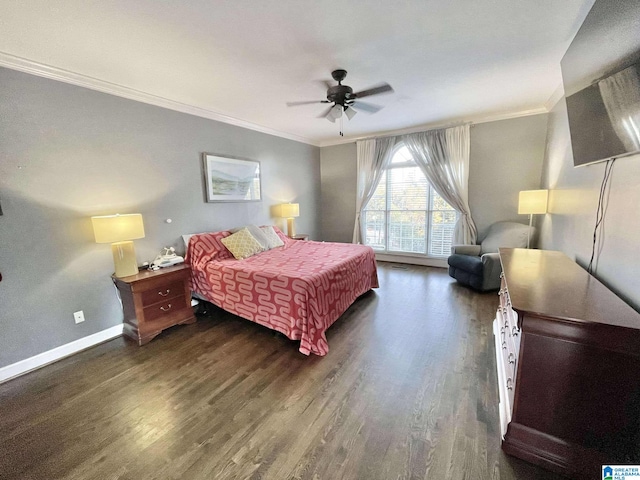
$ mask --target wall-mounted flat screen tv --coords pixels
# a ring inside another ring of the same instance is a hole
[[[572,147],[575,167],[619,157],[640,153],[640,61],[599,80],[566,98]]]

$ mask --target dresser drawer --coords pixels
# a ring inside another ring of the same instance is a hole
[[[504,368],[505,376],[505,385],[507,392],[509,396],[509,403],[513,408],[514,400],[515,386],[516,382],[517,364],[518,359],[516,354],[508,347],[506,353],[503,357]]]
[[[500,298],[500,304],[503,306],[507,306],[505,305],[510,304],[509,296],[504,279],[501,280],[500,290],[499,288],[498,294]]]
[[[172,298],[180,295],[184,296],[185,293],[184,280],[177,280],[177,281],[141,292],[139,294],[141,299],[142,305],[144,308],[157,303],[165,302]]]
[[[509,327],[502,312],[504,312],[499,307],[496,313],[496,318],[499,330],[499,345],[503,356],[507,354],[507,344]]]
[[[504,374],[503,380],[505,389],[509,396],[509,406],[513,405],[519,348],[519,332],[514,336],[513,327],[503,313],[504,311],[501,307],[497,309],[496,317],[499,328],[499,339],[500,353],[498,356],[502,363]]]
[[[186,309],[187,304],[184,294],[144,308],[144,318],[145,322],[152,322],[160,320],[164,317],[171,317],[175,312]]]

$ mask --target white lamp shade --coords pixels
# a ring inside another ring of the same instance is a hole
[[[331,109],[330,114],[333,118],[335,120],[339,119],[342,115],[343,111],[343,107],[340,105],[336,105]]]
[[[117,214],[116,215],[98,216],[91,217],[96,243],[111,243],[144,238],[145,235],[143,222],[141,214],[127,214],[123,215]]]
[[[288,218],[299,217],[299,204],[295,203],[288,203],[286,204],[280,204],[277,210],[279,214],[278,217]]]
[[[548,195],[548,190],[531,190],[527,191],[523,191],[519,192],[518,214],[543,214],[547,213]]]
[[[356,110],[350,107],[347,107],[344,111],[345,114],[348,118],[350,120],[357,114]]]

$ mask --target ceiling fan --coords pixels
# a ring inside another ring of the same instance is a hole
[[[384,107],[368,103],[362,102],[358,99],[365,97],[393,92],[393,88],[388,83],[383,83],[359,92],[354,92],[351,87],[341,83],[347,75],[347,71],[343,69],[336,69],[331,74],[333,79],[338,82],[338,85],[331,85],[330,81],[323,82],[327,87],[326,100],[314,101],[309,101],[287,102],[287,107],[319,103],[334,104],[317,117],[319,118],[326,117],[329,121],[334,122],[339,119],[342,121],[342,117],[343,111],[349,120],[360,110],[370,113],[375,113]],[[343,135],[341,123],[341,128],[340,135]]]

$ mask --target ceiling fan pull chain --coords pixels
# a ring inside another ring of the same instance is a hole
[[[343,131],[343,117],[345,116],[341,115],[340,120],[340,136],[344,136]]]

